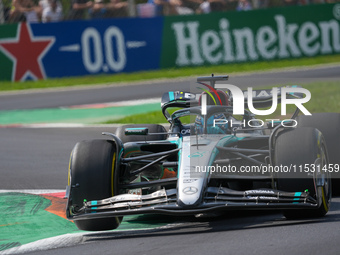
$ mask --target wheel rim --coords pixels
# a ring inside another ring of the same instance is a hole
[[[323,206],[324,206],[326,211],[328,211],[329,206],[329,202],[331,198],[331,190],[330,173],[328,170],[328,161],[325,150],[324,144],[323,143],[320,149],[320,153],[315,163],[316,168],[315,169],[315,184],[317,189],[315,189],[322,193],[317,195],[319,196],[317,197],[321,197]]]

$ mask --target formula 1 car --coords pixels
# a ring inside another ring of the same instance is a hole
[[[82,141],[76,144],[72,151],[69,164],[67,194],[68,200],[66,213],[69,220],[73,220],[79,229],[90,231],[108,230],[118,228],[124,216],[138,214],[193,215],[214,213],[226,210],[271,209],[281,210],[286,218],[315,217],[324,216],[329,209],[332,191],[329,166],[335,167],[339,143],[331,126],[339,126],[339,115],[328,113],[309,116],[299,115],[300,108],[297,108],[291,119],[284,121],[270,121],[266,123],[253,115],[249,110],[245,109],[242,115],[235,115],[236,104],[240,105],[233,93],[215,89],[217,83],[227,81],[228,76],[199,77],[197,81],[207,88],[199,95],[192,92],[168,92],[163,95],[161,102],[162,112],[171,127],[167,130],[161,125],[152,124],[144,125],[128,125],[118,128],[115,133],[102,133],[110,139]],[[272,90],[258,90],[244,98],[245,108],[249,107],[249,100],[255,108],[272,106],[273,102]],[[302,98],[301,93],[290,92],[282,95],[282,90],[277,90],[277,100],[284,98]]]

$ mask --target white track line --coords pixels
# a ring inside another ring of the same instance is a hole
[[[136,100],[130,100],[115,102],[107,102],[101,103],[87,104],[77,105],[61,107],[59,108],[66,109],[72,109],[77,108],[75,109],[91,108],[95,108],[98,106],[103,106],[100,108],[116,107],[133,106],[137,105],[150,104],[157,103],[161,103],[161,101],[159,97],[157,98],[152,98]]]
[[[35,194],[37,195],[42,194],[59,193],[67,191],[64,189],[21,189],[9,190],[5,189],[7,190],[0,190],[0,193],[18,193]]]

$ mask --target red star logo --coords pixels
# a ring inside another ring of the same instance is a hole
[[[42,63],[42,59],[49,49],[53,44],[55,40],[54,37],[34,37],[32,33],[30,25],[26,23],[19,23],[16,38],[10,39],[0,40],[0,50],[2,50],[6,56],[13,60],[12,81],[22,81],[26,79],[29,75],[35,79],[43,79],[46,77],[44,67]]]

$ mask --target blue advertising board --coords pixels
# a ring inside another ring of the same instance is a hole
[[[0,74],[0,80],[20,81],[30,79],[39,79],[70,76],[77,76],[104,73],[116,73],[146,70],[159,69],[160,65],[161,46],[163,23],[163,17],[156,18],[112,19],[107,19],[84,21],[67,21],[58,23],[38,24],[21,23],[16,26],[8,25],[7,29],[15,31],[6,31],[7,37],[0,36],[0,62],[0,66],[11,64],[12,68],[3,69],[10,70],[11,74]]]

